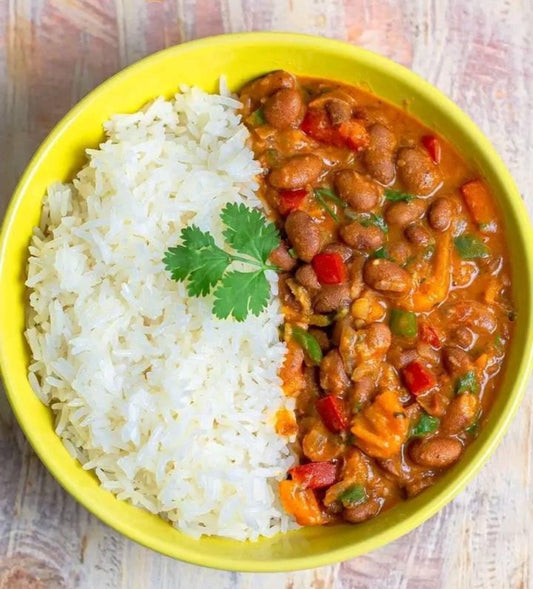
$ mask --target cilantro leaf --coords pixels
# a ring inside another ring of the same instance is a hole
[[[169,249],[165,254],[163,260],[166,270],[170,272],[173,279],[181,283],[188,279],[187,291],[190,296],[206,296],[214,285],[220,280],[231,260],[230,256],[216,245],[212,236],[208,232],[203,232],[196,226],[184,227],[181,232],[182,245]]]
[[[248,272],[232,271],[227,273],[222,279],[219,285],[214,292],[215,300],[213,307],[213,312],[215,316],[221,319],[225,319],[231,315],[238,321],[242,321],[246,318],[249,311],[255,315],[259,315],[266,306],[268,302],[270,294],[270,287],[263,270],[258,270],[254,272]]]
[[[412,194],[404,193],[390,189],[385,189],[385,196],[387,200],[395,202],[402,201],[409,202],[415,198]]]
[[[225,206],[221,213],[221,218],[226,228],[223,233],[224,237],[228,244],[240,253],[248,255],[265,265],[271,252],[279,245],[280,237],[276,227],[273,223],[267,222],[263,214],[258,209],[249,209],[243,204],[230,203]]]
[[[383,231],[384,233],[388,233],[388,226],[382,216],[375,214],[371,213],[367,215],[361,215],[359,219],[360,224],[364,227],[368,227],[372,225],[377,227]]]

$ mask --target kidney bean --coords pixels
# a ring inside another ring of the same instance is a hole
[[[405,489],[409,498],[413,497],[417,495],[422,491],[430,486],[434,483],[434,480],[431,476],[426,478],[422,478],[406,483]]]
[[[385,240],[385,234],[377,227],[372,225],[365,227],[356,221],[341,227],[339,231],[341,238],[350,246],[359,251],[366,252],[374,251],[382,246]]]
[[[372,288],[379,291],[390,293],[406,293],[409,289],[411,285],[410,275],[397,264],[389,260],[376,258],[367,260],[364,265],[363,274],[365,282]]]
[[[385,323],[376,322],[369,325],[366,331],[366,342],[371,349],[388,350],[390,347],[392,338],[390,329]]]
[[[414,199],[414,200],[407,202],[402,201],[393,203],[388,206],[385,212],[386,223],[399,225],[400,227],[404,227],[419,219],[424,213],[426,209],[426,203],[421,199]]]
[[[347,121],[351,119],[352,113],[352,108],[350,104],[343,100],[336,98],[332,98],[327,100],[324,106],[331,122],[332,126],[338,126]]]
[[[337,349],[333,349],[325,356],[324,356],[320,364],[320,385],[325,392],[337,395],[341,395],[346,391],[350,384],[350,381],[345,371],[342,359]]]
[[[469,350],[473,345],[476,339],[476,337],[472,331],[468,327],[462,326],[455,329],[451,335],[452,342],[456,344],[464,350]]]
[[[345,508],[342,513],[343,519],[351,523],[360,523],[377,515],[380,510],[380,503],[375,499],[371,499],[361,504],[353,507]]]
[[[338,171],[334,178],[334,185],[338,195],[356,211],[361,212],[369,211],[376,207],[383,193],[383,189],[378,184],[352,169],[346,169]]]
[[[290,271],[296,266],[297,262],[288,252],[288,248],[285,242],[281,242],[279,246],[272,251],[269,257],[270,262],[274,264],[280,268],[285,271]]]
[[[442,358],[443,364],[448,373],[453,376],[457,376],[465,373],[472,369],[473,365],[469,356],[464,350],[456,346],[445,346],[442,351]]]
[[[373,398],[376,388],[375,384],[370,377],[364,377],[354,383],[350,395],[350,399],[353,408],[359,409],[371,402]]]
[[[265,75],[250,82],[242,89],[241,94],[245,95],[249,95],[252,99],[257,100],[270,95],[279,90],[285,88],[294,88],[296,84],[296,81],[293,75],[283,70],[276,70]]]
[[[298,124],[302,118],[303,102],[300,92],[293,88],[283,88],[275,93],[267,99],[264,105],[263,110],[266,121],[272,126],[278,129],[285,129]]]
[[[452,201],[446,197],[440,197],[433,201],[428,210],[428,221],[431,227],[436,230],[442,232],[448,229],[452,220],[454,212],[454,207]]]
[[[286,220],[285,229],[290,242],[299,258],[306,262],[310,262],[314,256],[320,250],[320,231],[318,226],[308,214],[303,211],[296,210],[290,213]]]
[[[442,468],[447,467],[456,462],[462,453],[463,447],[460,441],[455,438],[450,438],[437,436],[424,440],[417,440],[412,443],[409,448],[409,456],[415,463],[425,467],[436,468]]]
[[[404,349],[402,345],[393,343],[389,350],[387,358],[390,363],[399,371],[413,361],[417,359],[418,355],[415,348]]]
[[[324,353],[330,349],[330,344],[329,337],[323,329],[315,328],[309,328],[309,332],[318,342],[321,349]],[[313,380],[315,377],[313,373]]]
[[[309,184],[314,184],[321,174],[323,165],[321,159],[315,155],[311,154],[303,154],[301,155],[296,155],[288,159],[279,167],[274,168],[269,175],[269,182],[276,188],[293,190],[303,188]]]
[[[438,167],[433,162],[428,153],[424,150],[416,148],[403,148],[399,150],[396,164],[399,177],[407,191],[413,194],[425,196],[430,194],[435,191],[442,181],[442,177]]]
[[[297,269],[295,275],[296,280],[310,292],[313,292],[319,290],[321,286],[319,282],[315,272],[311,264],[304,264]]]
[[[370,175],[382,184],[387,185],[393,182],[396,172],[394,157],[394,152],[397,145],[397,141],[394,133],[385,126],[377,122],[368,129],[370,142],[363,156],[364,163]]]
[[[412,223],[405,228],[404,233],[406,238],[412,243],[416,245],[423,246],[427,246],[431,240],[431,236],[429,232],[423,225],[416,223]]]
[[[325,313],[337,310],[348,305],[351,301],[348,284],[336,284],[334,285],[322,285],[321,289],[315,295],[313,299],[313,308],[318,313]]]
[[[458,434],[462,432],[474,422],[479,411],[480,405],[479,399],[476,395],[468,393],[463,393],[452,399],[441,422],[441,432],[445,434]]]
[[[353,254],[352,249],[348,246],[344,244],[340,243],[330,243],[322,249],[322,253],[336,253],[341,257],[344,262],[348,262],[352,258]]]
[[[413,250],[412,246],[408,243],[404,241],[396,241],[387,245],[387,250],[391,259],[392,259],[399,264],[402,265],[408,261],[409,257],[413,255]]]

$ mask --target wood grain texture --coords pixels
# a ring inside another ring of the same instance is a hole
[[[344,39],[390,57],[421,74],[463,107],[488,135],[513,174],[532,214],[533,210],[533,177],[529,160],[533,147],[533,54],[529,49],[533,31],[533,5],[531,0],[409,0],[163,0],[0,0],[0,217],[19,176],[40,141],[76,101],[108,76],[144,56],[169,45],[212,34],[253,30],[281,30],[311,33]],[[206,570],[165,558],[129,541],[99,522],[62,490],[36,458],[13,421],[5,399],[0,391],[0,588],[121,588],[320,589],[335,587],[343,589],[526,589],[533,586],[533,518],[532,475],[533,383],[508,435],[480,474],[458,498],[428,522],[400,540],[370,554],[336,566],[290,574],[254,575]]]

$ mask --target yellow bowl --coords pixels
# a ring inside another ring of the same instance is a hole
[[[173,47],[145,59],[114,76],[81,101],[53,130],[31,161],[13,197],[4,222],[0,244],[0,364],[11,405],[20,424],[39,457],[63,487],[96,516],[130,538],[164,554],[199,565],[239,571],[279,571],[315,567],[351,558],[383,545],[414,529],[450,501],[481,467],[501,439],[519,405],[532,363],[533,323],[533,234],[523,202],[510,176],[493,148],[473,122],[450,100],[407,69],[367,51],[335,41],[301,35],[254,33],[209,38]],[[102,123],[115,113],[134,111],[158,95],[171,96],[182,82],[215,92],[220,74],[226,75],[230,88],[236,89],[250,79],[279,67],[310,76],[330,78],[368,87],[378,95],[400,106],[407,104],[410,112],[448,139],[485,176],[501,208],[511,257],[514,297],[518,319],[500,391],[488,421],[478,439],[469,447],[461,461],[434,487],[382,515],[360,525],[302,529],[253,543],[243,543],[217,538],[194,540],[182,534],[159,518],[119,500],[99,487],[96,478],[71,458],[54,431],[50,411],[34,396],[27,379],[28,352],[23,336],[25,299],[24,279],[28,245],[33,226],[38,223],[42,198],[49,183],[70,180],[84,161],[84,148],[97,146],[103,136]]]

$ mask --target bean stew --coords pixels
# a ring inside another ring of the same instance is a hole
[[[271,261],[283,270],[279,283],[287,354],[281,373],[285,394],[295,398],[296,412],[280,411],[276,425],[278,433],[296,436],[295,449],[300,459],[278,486],[283,507],[301,525],[364,521],[433,484],[444,471],[459,460],[466,447],[475,438],[494,400],[514,318],[508,263],[501,221],[487,185],[444,139],[429,130],[406,112],[361,89],[333,81],[295,76],[278,70],[247,84],[240,93],[244,120],[250,131],[253,149],[264,170],[259,195],[283,234],[283,242],[271,255]]]

